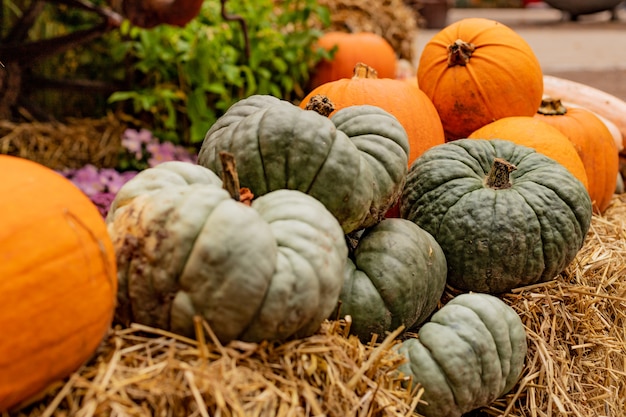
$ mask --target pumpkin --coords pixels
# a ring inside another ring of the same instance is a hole
[[[445,142],[443,128],[436,109],[428,97],[415,85],[411,85],[405,81],[387,78],[378,78],[376,69],[362,63],[357,63],[352,77],[326,83],[318,87],[306,96],[299,106],[305,108],[311,98],[317,95],[323,95],[332,101],[335,111],[349,106],[369,104],[380,107],[396,117],[406,130],[409,140],[409,149],[408,166],[424,151],[431,147]]]
[[[419,329],[418,337],[404,340],[396,350],[408,359],[397,369],[425,390],[415,411],[426,417],[459,417],[465,413],[487,405],[512,390],[523,371],[527,352],[527,337],[521,319],[511,307],[495,296],[478,293],[468,293],[456,296],[433,315],[431,319]]]
[[[561,131],[547,123],[534,117],[522,116],[518,117],[507,117],[488,124],[471,133],[467,138],[474,139],[501,139],[513,142],[521,145],[530,147],[562,164],[588,189],[588,180],[585,167],[574,145]]]
[[[364,341],[370,340],[373,334],[384,336],[385,332],[395,330],[401,326],[407,328],[420,324],[427,319],[437,306],[446,284],[446,261],[442,250],[434,238],[411,221],[398,218],[384,219],[378,224],[366,230],[356,238],[350,248],[343,288],[339,296],[340,303],[335,318],[338,314],[352,316],[350,331]]]
[[[549,75],[543,75],[544,95],[551,97],[559,98],[563,103],[570,107],[574,106],[581,107],[593,112],[604,121],[607,126],[612,132],[614,127],[619,133],[619,138],[614,134],[618,151],[623,152],[626,144],[626,101],[623,100],[609,93],[582,83],[571,80]]]
[[[500,118],[512,116],[533,116],[540,104],[543,92],[543,74],[536,56],[525,40],[513,30],[499,22],[482,18],[465,18],[449,25],[434,35],[424,47],[418,63],[417,76],[419,86],[431,100],[439,113],[447,140],[465,138],[468,134],[482,126]]]
[[[530,148],[504,140],[459,139],[430,149],[414,162],[409,172],[400,203],[401,216],[414,222],[433,236],[444,251],[448,267],[448,283],[452,286],[464,290],[489,293],[504,293],[514,288],[552,280],[568,266],[584,243],[592,215],[591,200],[584,186],[561,164]]]
[[[583,108],[564,106],[559,99],[545,98],[535,117],[553,126],[566,135],[573,144],[584,166],[588,182],[588,190],[594,205],[594,210],[598,213],[602,213],[608,206],[615,191],[619,167],[618,150],[611,133],[603,122],[592,112]]]
[[[323,59],[317,63],[312,72],[308,88],[313,89],[323,84],[352,76],[354,67],[359,62],[363,62],[372,67],[377,69],[380,78],[395,78],[396,74],[398,59],[393,47],[384,37],[372,32],[358,32],[352,33],[337,31],[330,31],[325,33],[318,39],[317,46],[333,53],[332,59]]]
[[[40,392],[51,383],[69,376],[91,357],[109,330],[113,316],[116,290],[116,267],[113,247],[102,216],[86,195],[60,174],[35,162],[12,156],[0,155],[0,171],[2,175],[0,190],[3,196],[0,205],[0,325],[2,337],[0,343],[0,411],[4,411]]]
[[[314,333],[335,307],[343,284],[347,250],[343,232],[337,220],[319,201],[301,191],[281,189],[256,198],[248,205],[236,200],[217,183],[216,175],[204,167],[184,162],[166,162],[142,172],[123,186],[117,194],[107,218],[108,225],[118,259],[119,305],[116,311],[116,321],[125,324],[136,322],[190,336],[194,335],[194,316],[205,319],[222,344],[235,339],[256,342],[307,336]]]
[[[376,224],[399,197],[406,177],[409,146],[406,131],[395,117],[379,107],[370,105],[352,106],[341,109],[328,118],[312,110],[304,110],[286,101],[264,95],[255,95],[236,102],[209,130],[199,151],[198,163],[221,175],[221,164],[218,157],[220,151],[232,153],[235,157],[241,184],[258,196],[283,188],[302,191],[321,201],[338,220],[346,233]]]

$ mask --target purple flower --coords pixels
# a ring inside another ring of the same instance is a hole
[[[99,171],[95,166],[89,164],[77,170],[71,175],[70,180],[87,195],[91,197],[96,194],[105,191],[105,185],[101,182]]]
[[[111,204],[115,197],[115,194],[108,192],[99,193],[95,194],[90,197],[91,200],[96,206],[103,217],[107,217],[106,216],[110,208]]]
[[[151,155],[151,156],[148,160],[149,167],[153,167],[163,162],[176,160],[176,149],[175,145],[170,142],[159,143],[157,142],[153,142],[148,144],[146,148]]]
[[[131,129],[126,129],[122,136],[121,145],[128,151],[133,154],[137,160],[141,160],[143,156],[143,146],[148,144],[152,142],[153,138],[151,132],[146,129],[137,130]]]

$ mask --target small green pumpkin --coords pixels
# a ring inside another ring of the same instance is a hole
[[[335,217],[318,201],[306,194],[295,190],[277,190],[253,200],[250,206],[233,199],[229,193],[216,184],[220,180],[209,170],[197,165],[181,162],[168,162],[143,171],[121,188],[107,217],[108,230],[116,249],[119,287],[116,320],[124,324],[137,322],[190,336],[194,336],[194,316],[198,315],[206,320],[221,342],[236,339],[255,342],[305,336],[314,333],[335,307],[343,284],[347,250],[343,231]]]
[[[412,164],[400,204],[401,216],[414,222],[433,235],[444,251],[448,265],[448,282],[454,287],[475,292],[502,293],[517,287],[554,279],[573,260],[583,244],[591,222],[592,210],[590,197],[583,184],[560,164],[528,147],[501,140],[462,139],[431,148]]]
[[[479,293],[467,293],[455,297],[434,314],[419,330],[418,337],[404,340],[397,350],[408,359],[397,370],[412,378],[413,382],[421,385],[424,389],[423,402],[418,403],[417,412],[426,417],[458,417],[467,412],[489,404],[512,389],[523,371],[527,350],[526,333],[521,319],[513,309],[495,296]]]
[[[352,319],[351,332],[364,341],[369,341],[374,333],[384,337],[386,331],[393,331],[402,325],[406,328],[423,323],[436,308],[446,284],[446,261],[442,250],[432,236],[407,219],[389,218],[366,230],[358,238],[349,254],[344,285],[339,297],[340,302],[338,313],[342,316],[350,315]]]
[[[406,131],[395,117],[378,107],[369,105],[351,106],[337,111],[330,119],[312,110],[304,110],[286,101],[267,95],[254,95],[235,103],[207,132],[199,154],[198,163],[218,173],[222,172],[218,152],[225,151],[235,155],[241,185],[250,189],[257,197],[281,188],[303,191],[321,201],[338,220],[346,233],[376,224],[399,197],[406,177],[409,146]]]

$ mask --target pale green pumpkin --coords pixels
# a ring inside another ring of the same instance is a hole
[[[404,340],[398,347],[398,351],[408,359],[397,370],[412,378],[413,383],[420,383],[425,392],[421,399],[428,404],[420,403],[416,410],[426,417],[458,417],[467,412],[488,405],[512,389],[523,371],[527,350],[527,338],[521,319],[513,309],[495,296],[479,293],[467,293],[455,297],[438,311],[419,329],[418,337]]]
[[[214,173],[204,167],[182,162],[171,162],[143,171],[122,187],[113,203],[107,219],[108,229],[116,250],[119,274],[117,320],[123,323],[137,322],[194,337],[194,315],[205,319],[222,342],[238,339],[246,341],[276,340],[312,334],[335,307],[343,284],[347,250],[343,232],[337,220],[321,203],[305,193],[293,190],[278,190],[254,199],[251,206],[236,201],[223,189]]]
[[[290,189],[302,191],[321,201],[331,213],[336,216],[346,233],[377,224],[387,211],[398,199],[406,178],[409,146],[406,131],[396,118],[379,107],[365,105],[347,107],[336,112],[330,119],[311,110],[304,110],[286,101],[264,95],[255,95],[235,103],[207,132],[199,154],[198,163],[216,172],[221,173],[220,151],[232,153],[235,157],[241,185],[259,196],[278,189]]]

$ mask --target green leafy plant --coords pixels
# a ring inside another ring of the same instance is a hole
[[[312,47],[321,35],[320,29],[310,29],[308,23],[313,16],[329,23],[328,11],[313,0],[236,0],[227,2],[228,14],[240,16],[245,22],[245,31],[237,21],[225,20],[221,13],[220,2],[206,1],[199,16],[183,28],[162,25],[149,30],[123,25],[119,32],[119,40],[112,39],[110,52],[113,62],[130,64],[126,90],[113,93],[109,98],[109,103],[122,103],[121,109],[125,114],[138,115],[162,139],[185,144],[199,143],[211,125],[236,101],[254,94],[268,94],[288,100],[297,100],[303,97],[311,69],[322,57],[329,57],[330,53]]]

